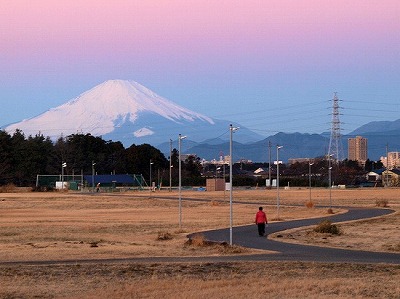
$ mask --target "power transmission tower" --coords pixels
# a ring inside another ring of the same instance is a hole
[[[331,132],[329,146],[328,155],[334,159],[332,160],[339,161],[343,160],[343,147],[341,137],[341,132],[339,114],[340,116],[339,108],[340,110],[339,101],[340,101],[337,96],[337,91],[336,93],[335,91],[333,101],[332,99],[333,104],[332,113]]]

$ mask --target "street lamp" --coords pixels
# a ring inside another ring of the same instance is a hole
[[[389,167],[388,150],[388,144],[387,142],[386,149],[386,171],[385,169],[386,177],[386,187],[389,187],[389,178],[388,171]]]
[[[221,169],[221,167],[216,167],[216,172],[215,177],[217,180],[218,176],[218,171],[222,170]]]
[[[332,197],[331,193],[332,189],[331,182],[331,173],[332,169],[331,164],[331,158],[333,155],[334,154],[330,154],[329,156],[328,154],[328,174],[329,190],[330,207],[331,210],[332,208]]]
[[[269,157],[268,172],[269,173],[268,180],[268,187],[270,190],[272,186],[271,181],[271,141],[269,141],[268,144],[269,151],[268,152]]]
[[[94,180],[95,172],[95,167],[96,163],[92,160],[92,183],[93,193],[95,189],[95,185],[93,184],[95,184]]]
[[[315,163],[311,163],[310,159],[309,162],[309,200],[311,203],[311,166]]]
[[[183,227],[182,226],[182,205],[181,200],[182,202],[181,195],[181,183],[182,185],[181,178],[181,141],[187,137],[188,136],[183,136],[180,134],[179,133],[178,141],[179,159],[178,158],[179,168],[179,184],[178,188],[179,194],[179,228]]]
[[[226,179],[225,170],[225,166],[226,162],[224,160],[223,169],[223,175],[224,191],[224,197],[223,201],[225,202],[226,188]]]
[[[149,177],[149,187],[151,193],[152,190],[152,166],[154,163],[153,164],[152,159],[150,159],[149,166],[150,170]]]
[[[232,229],[233,223],[233,216],[232,197],[233,193],[232,174],[232,140],[233,132],[237,131],[240,128],[238,127],[233,127],[231,123],[230,125],[230,157],[229,161],[230,169],[230,246],[232,246],[233,233]]]
[[[169,192],[173,191],[172,190],[172,139],[170,139],[170,147],[169,164]]]
[[[279,150],[284,147],[282,146],[277,145],[276,147],[277,153],[277,159],[276,163],[277,167],[277,200],[277,217],[279,221],[279,211],[280,205],[279,188],[279,163],[280,165],[279,156]]]
[[[67,165],[67,164],[66,162],[62,162],[62,192],[64,189],[64,169]]]

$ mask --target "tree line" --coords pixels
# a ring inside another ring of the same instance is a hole
[[[152,169],[152,179],[156,184],[169,185],[169,161],[160,150],[148,144],[135,145],[125,148],[121,142],[107,141],[89,134],[73,134],[66,137],[60,137],[55,143],[49,138],[39,134],[27,137],[18,129],[11,135],[3,130],[0,134],[0,185],[13,184],[17,186],[36,186],[36,175],[56,175],[62,172],[66,175],[92,174],[92,166],[95,162],[95,169],[97,174],[132,174],[141,175],[149,183],[150,172]],[[356,185],[365,180],[365,172],[383,167],[382,162],[367,161],[363,168],[355,161],[344,160],[337,164],[332,164],[332,180],[337,184]],[[199,157],[189,156],[181,163],[182,169],[182,185],[202,186],[206,185],[206,176],[211,175],[204,170]],[[293,186],[309,186],[309,166],[308,162],[289,165],[282,165],[280,182],[282,186],[290,183]],[[233,184],[237,186],[265,186],[265,177],[256,177],[251,175],[256,168],[261,167],[268,169],[268,163],[244,165],[234,163],[233,167],[235,174],[233,178]],[[328,166],[326,160],[322,159],[315,159],[312,168],[312,186],[327,186]],[[173,148],[171,155],[172,186],[178,186],[178,176],[179,152]],[[209,171],[212,175],[216,174],[217,165],[211,165]],[[62,170],[62,163],[66,163],[66,167]],[[272,171],[273,176],[276,176],[276,172]]]
[[[95,163],[96,174],[141,174],[147,181],[152,167],[154,181],[159,180],[169,181],[169,161],[160,150],[148,144],[135,145],[125,148],[121,142],[107,141],[89,134],[73,134],[66,137],[61,137],[55,142],[41,134],[26,137],[21,130],[17,130],[11,135],[3,130],[0,133],[0,185],[13,184],[17,186],[35,186],[37,174],[44,175],[60,174],[62,170],[62,164],[66,163],[64,170],[64,175],[81,174],[92,174],[92,164]],[[182,171],[188,179],[200,176],[200,161],[194,157],[189,157],[182,165]],[[177,182],[178,162],[179,152],[174,148],[171,156],[173,183]]]

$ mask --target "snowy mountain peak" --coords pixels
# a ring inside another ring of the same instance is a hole
[[[100,84],[62,105],[51,109],[37,116],[9,126],[4,129],[9,132],[13,133],[16,129],[20,129],[27,135],[34,135],[38,133],[55,138],[75,133],[90,133],[96,136],[108,134],[121,127],[130,124],[131,135],[137,133],[137,137],[154,134],[154,124],[150,121],[144,127],[139,127],[135,126],[142,115],[152,115],[158,119],[165,119],[178,124],[194,122],[198,121],[212,125],[214,124],[213,120],[205,116],[182,107],[158,95],[149,89],[134,81],[116,80],[110,80]]]

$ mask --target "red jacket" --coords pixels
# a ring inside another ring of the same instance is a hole
[[[263,223],[267,223],[267,218],[265,212],[264,212],[261,210],[259,210],[256,214],[255,222],[256,224]]]

